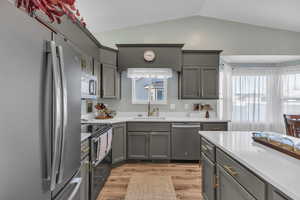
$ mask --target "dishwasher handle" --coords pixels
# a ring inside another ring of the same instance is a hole
[[[172,128],[201,128],[201,125],[199,124],[172,124]]]

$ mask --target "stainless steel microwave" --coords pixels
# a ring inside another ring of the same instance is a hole
[[[84,99],[97,99],[97,81],[98,81],[96,76],[91,75],[87,74],[83,74],[81,78],[81,98]]]

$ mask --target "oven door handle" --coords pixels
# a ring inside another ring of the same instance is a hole
[[[99,161],[98,156],[99,158],[100,144],[99,146],[100,142],[100,137],[96,138],[93,138],[92,141],[93,145],[92,143],[92,154],[93,152],[92,158],[92,162],[93,166],[95,166],[99,164]],[[95,151],[95,145],[97,145],[97,151],[96,153]],[[95,152],[96,154],[95,156]]]
[[[68,198],[68,200],[74,200],[74,199],[76,195],[79,191],[82,181],[82,178],[75,178],[69,183],[77,185],[74,187],[74,189]]]

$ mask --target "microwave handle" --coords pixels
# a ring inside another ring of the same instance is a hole
[[[89,95],[94,95],[95,93],[95,87],[96,83],[95,85],[95,80],[90,80],[89,83]]]

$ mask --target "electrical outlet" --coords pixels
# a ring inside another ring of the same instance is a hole
[[[174,104],[170,104],[170,110],[175,110],[176,109],[176,105]]]
[[[184,109],[187,110],[189,109],[189,104],[184,104]]]

